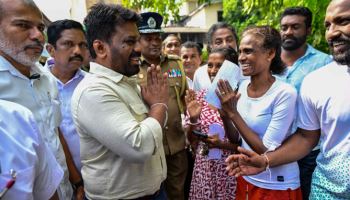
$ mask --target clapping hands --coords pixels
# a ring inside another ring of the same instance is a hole
[[[187,108],[187,110],[190,116],[190,121],[193,122],[197,122],[200,116],[202,108],[202,106],[196,99],[196,95],[194,91],[190,89],[186,91],[185,100]]]

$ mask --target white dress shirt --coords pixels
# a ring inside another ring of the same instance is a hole
[[[15,170],[16,174],[16,180],[14,184],[1,199],[5,200],[22,199],[28,200],[32,199],[45,200],[49,199],[54,193],[63,177],[63,171],[57,162],[54,156],[44,142],[31,112],[26,108],[18,104],[2,100],[0,100],[0,185],[0,193],[4,189],[6,185],[12,178],[10,170]]]
[[[53,78],[56,80],[59,93],[59,97],[61,112],[62,120],[60,126],[59,126],[69,148],[71,155],[78,170],[80,172],[81,168],[80,153],[80,147],[79,136],[76,130],[73,120],[71,112],[71,98],[76,87],[84,77],[86,73],[79,68],[73,78],[66,83],[62,83],[59,79],[52,74]],[[51,66],[47,66],[50,71],[54,65],[49,65]]]
[[[58,97],[58,93],[56,84],[54,80],[46,69],[38,64],[31,67],[31,74],[38,74],[41,76],[36,79],[30,79],[22,74],[4,58],[0,55],[0,99],[1,99],[17,103],[29,109],[33,114],[43,138],[61,166],[64,172],[64,177],[58,189],[58,194],[61,199],[70,199],[73,194],[73,190],[69,181],[69,176],[64,153],[58,135],[58,129],[61,117],[60,114],[60,107]]]
[[[147,117],[148,109],[141,98],[135,78],[129,78],[96,63],[90,62],[90,74],[87,74],[74,91],[72,99],[72,111],[73,119],[80,137],[81,156],[82,166],[82,173],[86,195],[90,199],[131,199],[153,194],[160,189],[160,185],[166,179],[166,163],[162,141],[162,129],[158,121],[151,117]]]
[[[211,86],[211,82],[210,78],[208,74],[208,69],[207,64],[198,68],[195,72],[193,80],[193,90],[195,91],[199,91],[203,89],[207,89]]]

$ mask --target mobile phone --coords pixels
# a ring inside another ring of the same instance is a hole
[[[208,135],[198,131],[194,130],[192,131],[193,135],[194,135],[198,137],[206,139],[204,138],[208,138]]]

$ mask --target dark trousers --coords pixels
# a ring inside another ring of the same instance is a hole
[[[316,163],[316,159],[320,151],[321,150],[316,150],[309,153],[309,154],[300,160],[298,162],[300,174],[300,179],[301,187],[303,198],[305,200],[309,199],[309,196],[311,187],[312,175],[317,164]]]
[[[184,195],[184,186],[187,173],[188,165],[187,154],[185,149],[173,155],[166,155],[167,169],[167,178],[165,181],[165,189],[167,194],[167,198],[170,200],[184,200],[185,196]]]
[[[185,193],[185,200],[189,199],[190,188],[191,184],[193,170],[194,166],[194,162],[195,160],[193,156],[192,157],[192,152],[191,152],[188,147],[186,150],[187,151],[188,165],[188,169],[186,178],[185,183],[184,189]]]

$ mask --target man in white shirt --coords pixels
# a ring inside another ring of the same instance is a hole
[[[329,44],[333,57],[335,61],[309,74],[304,80],[301,86],[300,93],[300,101],[298,105],[298,130],[293,136],[283,143],[281,147],[274,151],[259,155],[253,152],[239,148],[239,151],[245,155],[231,155],[227,160],[229,173],[236,176],[256,174],[266,169],[297,160],[305,156],[320,142],[320,152],[317,158],[317,165],[313,174],[312,179],[311,191],[309,199],[350,199],[350,130],[350,97],[348,92],[350,83],[350,20],[350,0],[332,0],[328,6],[325,19],[326,33],[326,38]]]
[[[42,14],[33,1],[29,0],[0,0],[0,91],[0,99],[17,103],[29,109],[33,114],[38,125],[40,133],[61,166],[64,172],[64,176],[57,191],[60,199],[71,199],[73,192],[72,187],[68,179],[69,176],[64,152],[60,142],[59,133],[60,114],[59,107],[59,102],[57,98],[58,92],[54,81],[47,71],[37,63],[37,61],[43,49],[44,40],[44,36],[43,32],[45,28]]]
[[[84,21],[87,32],[87,37],[90,54],[94,62],[90,62],[90,73],[79,84],[73,93],[72,102],[72,116],[80,137],[81,158],[85,192],[87,199],[166,199],[165,189],[161,186],[166,177],[166,163],[162,140],[162,125],[166,124],[167,106],[169,92],[165,74],[160,75],[160,67],[151,66],[148,70],[147,86],[141,88],[141,93],[137,84],[135,75],[139,72],[140,61],[139,34],[136,23],[141,19],[138,14],[119,5],[109,5],[100,3],[93,6]]]
[[[229,48],[234,49],[237,53],[237,47],[238,37],[236,32],[234,28],[230,25],[226,23],[222,22],[218,22],[218,23],[212,25],[207,34],[208,46],[208,51],[209,53],[211,49],[218,48]],[[209,88],[211,84],[211,81],[207,71],[207,65],[198,68],[195,73],[194,75],[193,82],[193,90],[198,91]]]
[[[188,41],[181,45],[181,57],[186,76],[189,88],[193,90],[193,83],[194,75],[195,71],[199,68],[202,61],[201,57],[202,53],[202,49],[201,48],[197,43],[189,41]]]
[[[306,7],[289,7],[284,10],[280,19],[280,31],[282,39],[282,51],[281,56],[282,60],[287,66],[280,78],[286,82],[292,85],[296,88],[298,93],[302,82],[305,76],[311,72],[328,64],[332,61],[331,56],[320,51],[319,51],[307,43],[307,37],[312,33],[312,12]],[[319,152],[319,145],[304,158],[298,161],[300,172],[301,187],[303,195],[303,199],[307,199],[310,192],[312,174],[316,166],[316,158]],[[296,119],[293,125],[293,133],[296,129]]]
[[[0,187],[0,199],[4,200],[21,199],[58,199],[56,191],[63,176],[63,171],[42,138],[32,113],[26,108],[18,104],[7,101],[0,100]],[[6,186],[12,180],[16,182],[11,186]],[[9,189],[6,191],[5,187]]]
[[[71,155],[75,165],[67,166],[78,170],[71,170],[76,173],[70,173],[70,180],[76,193],[79,197],[78,199],[83,197],[84,195],[83,181],[80,173],[81,169],[79,136],[76,130],[71,113],[71,98],[76,87],[80,81],[84,78],[85,74],[80,68],[88,60],[88,49],[83,26],[77,21],[65,19],[67,20],[59,20],[51,23],[47,29],[48,44],[45,47],[53,59],[53,64],[47,64],[47,68],[52,74],[54,79],[56,80],[59,92],[59,98],[61,105],[61,109],[62,121],[60,125],[60,129],[65,139],[67,147],[65,148],[69,149]]]

